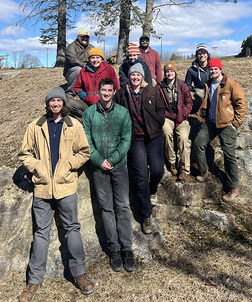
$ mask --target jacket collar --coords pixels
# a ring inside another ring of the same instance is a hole
[[[228,77],[224,74],[223,73],[223,77],[220,83],[221,86],[224,86],[226,84]],[[207,82],[207,83],[208,88],[213,80],[212,78]]]
[[[47,116],[46,114],[44,115],[37,121],[36,125],[40,126],[41,128],[45,122],[46,120],[47,122]],[[72,127],[73,125],[73,123],[70,117],[69,116],[65,116],[64,118],[64,122],[66,123],[68,127]]]

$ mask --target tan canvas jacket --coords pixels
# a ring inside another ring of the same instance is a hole
[[[21,149],[18,155],[19,159],[28,171],[29,170],[33,175],[32,180],[35,185],[34,192],[34,196],[46,199],[50,199],[52,198],[59,199],[75,193],[77,189],[78,173],[78,169],[90,158],[90,150],[83,127],[78,121],[68,116],[64,117],[64,121],[60,138],[59,153],[59,159],[56,165],[54,175],[52,175],[52,171],[50,155],[50,146],[49,135],[46,116],[45,115],[34,121],[29,125],[24,137]]]
[[[243,92],[239,84],[234,80],[224,75],[222,80],[218,87],[217,94],[216,117],[216,128],[223,128],[231,124],[238,128],[243,122],[245,117],[246,109],[246,100]],[[201,109],[208,109],[210,104],[208,96],[208,90],[211,83],[211,80],[205,84],[206,88],[206,92],[205,97],[199,109],[198,113],[199,121],[202,122],[205,120],[201,116]]]

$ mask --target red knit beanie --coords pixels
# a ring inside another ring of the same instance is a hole
[[[132,42],[130,44],[129,42],[128,50],[128,54],[139,54],[140,56],[140,52],[138,47],[137,44],[136,44]]]
[[[211,58],[213,59],[209,60],[208,65],[208,69],[210,69],[212,67],[217,67],[222,70],[222,64],[220,60],[216,58]]]

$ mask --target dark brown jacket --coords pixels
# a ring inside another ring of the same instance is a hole
[[[143,88],[141,96],[142,102],[143,117],[148,134],[151,140],[158,136],[162,135],[162,127],[164,123],[165,119],[165,108],[158,92],[154,87],[148,85]],[[121,105],[128,109],[132,120],[133,120],[132,103],[130,97],[129,86],[125,84],[116,94],[116,102]],[[132,141],[135,137],[134,125],[132,125]]]

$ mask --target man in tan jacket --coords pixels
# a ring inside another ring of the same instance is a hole
[[[218,135],[224,155],[224,162],[226,177],[227,192],[223,197],[223,201],[230,202],[239,195],[238,184],[238,168],[235,155],[235,147],[238,127],[243,123],[246,111],[246,100],[241,88],[237,82],[227,77],[222,71],[222,64],[219,59],[213,58],[208,63],[211,80],[206,83],[206,94],[198,113],[199,119],[203,123],[199,132],[195,140],[195,149],[197,157],[198,166],[200,175],[195,179],[199,182],[204,182],[208,175],[208,169],[205,152],[207,144]]]
[[[55,87],[50,90],[47,95],[45,100],[47,113],[40,118],[35,120],[28,126],[19,155],[19,160],[22,162],[26,169],[33,173],[34,191],[34,195],[32,208],[36,225],[28,268],[28,284],[19,297],[19,302],[27,302],[31,301],[41,284],[45,274],[50,230],[56,207],[57,208],[64,228],[67,245],[70,254],[69,263],[69,268],[82,293],[86,295],[92,293],[94,289],[92,283],[85,272],[85,267],[83,262],[85,255],[80,232],[80,225],[77,219],[77,195],[76,195],[78,176],[78,169],[90,158],[90,152],[88,143],[82,126],[78,121],[69,117],[66,105],[66,98],[64,90],[60,87]]]

